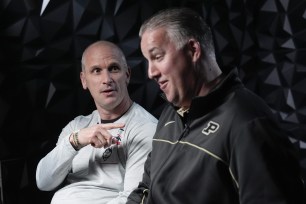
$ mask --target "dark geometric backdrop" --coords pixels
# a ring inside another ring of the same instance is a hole
[[[132,69],[132,77],[129,89],[132,98],[158,118],[164,103],[159,97],[159,88],[146,77],[146,65],[139,48],[138,30],[142,22],[157,11],[169,7],[186,6],[194,9],[204,16],[212,28],[216,44],[218,60],[224,70],[236,66],[245,85],[263,98],[269,105],[285,128],[290,130],[293,134],[290,138],[299,151],[303,175],[306,179],[306,45],[306,1],[296,0],[169,0],[53,0],[49,1],[35,0],[0,0],[0,172],[0,203],[49,203],[52,193],[42,192],[35,187],[35,171],[38,161],[53,147],[62,128],[78,114],[88,114],[95,108],[88,92],[82,90],[79,78],[81,54],[85,47],[99,39],[109,40],[118,44],[123,50]]]

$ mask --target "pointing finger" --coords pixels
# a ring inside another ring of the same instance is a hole
[[[102,128],[109,130],[110,129],[122,128],[126,125],[123,123],[108,123],[104,124],[100,124]]]

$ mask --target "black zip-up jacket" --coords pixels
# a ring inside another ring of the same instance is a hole
[[[139,186],[129,197],[127,204],[141,203],[152,204],[278,204],[305,204],[305,200],[303,200],[304,188],[300,174],[300,167],[292,146],[286,134],[277,126],[269,107],[258,97],[244,87],[236,75],[238,71],[234,70],[212,91],[207,96],[194,98],[187,116],[183,118],[177,114],[176,108],[169,104],[164,110],[160,117],[156,132],[153,141],[153,148],[146,161],[143,179]]]

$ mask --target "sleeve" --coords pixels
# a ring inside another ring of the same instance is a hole
[[[259,203],[264,204],[299,204],[303,203],[304,187],[301,177],[299,164],[293,146],[290,142],[287,135],[282,132],[278,126],[265,119],[257,119],[244,125],[239,125],[239,130],[236,130],[235,140],[231,152],[230,169],[236,182],[241,204],[255,204]]]
[[[139,182],[139,184],[137,188],[132,191],[128,198],[127,204],[136,204],[145,203],[147,197],[149,192],[150,180],[150,173],[151,157],[151,153],[150,153],[147,158],[146,162],[145,163],[143,177],[141,182]]]
[[[43,158],[39,162],[36,171],[36,181],[37,187],[41,190],[46,191],[50,191],[55,189],[60,186],[68,174],[71,169],[73,159],[77,153],[77,152],[72,146],[69,141],[69,136],[73,131],[71,123],[69,123],[63,130],[59,137],[58,141],[55,148],[51,151]]]
[[[156,123],[148,123],[136,128],[132,129],[129,137],[128,146],[127,150],[128,156],[126,164],[126,169],[124,181],[124,188],[123,192],[120,192],[118,197],[114,199],[106,204],[125,204],[130,193],[136,188],[138,184],[141,180],[144,170],[144,164],[148,155],[151,150],[152,146],[152,139],[155,132],[156,127]]]

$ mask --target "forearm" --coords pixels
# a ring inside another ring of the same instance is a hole
[[[139,184],[130,194],[127,201],[127,204],[137,204],[144,203],[144,201],[146,198],[149,192],[150,178],[150,171],[151,159],[151,155],[149,154],[146,160],[144,167],[144,171],[143,175],[142,180]]]
[[[140,203],[143,196],[144,189],[148,189],[150,170],[150,152],[152,148],[152,136],[150,137],[154,132],[156,126],[143,126],[144,128],[138,138],[138,140],[133,140],[130,146],[129,156],[126,167],[126,171],[124,185],[124,191],[125,191],[123,195],[127,197],[124,199],[129,203],[128,199],[130,195],[134,193],[136,197],[141,200],[138,202],[139,199],[134,203]]]
[[[68,138],[64,138],[57,146],[42,159],[40,161],[37,167],[36,174],[36,181],[37,185],[40,190],[48,191],[53,190],[57,187],[63,182],[70,170],[72,165],[72,161],[74,157],[77,153],[69,142]]]

